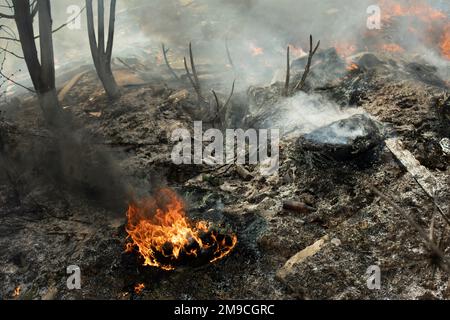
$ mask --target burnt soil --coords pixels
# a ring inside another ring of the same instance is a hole
[[[432,201],[385,147],[381,146],[375,158],[361,166],[350,163],[332,163],[321,167],[305,161],[298,152],[296,139],[284,139],[281,146],[281,165],[279,177],[260,176],[257,167],[246,167],[253,177],[245,180],[234,166],[215,168],[204,166],[175,166],[170,159],[173,145],[170,141],[171,132],[178,128],[191,128],[195,116],[195,95],[186,83],[173,82],[167,73],[155,68],[143,74],[121,70],[144,80],[125,85],[121,99],[110,101],[106,98],[94,72],[88,70],[61,103],[74,122],[70,130],[74,138],[63,153],[61,168],[55,168],[54,156],[62,139],[46,129],[36,101],[27,95],[2,106],[1,134],[2,150],[0,183],[0,298],[7,299],[395,299],[450,298],[449,277],[402,215],[369,191],[373,185],[392,199],[428,231],[434,219],[435,238],[439,240],[444,251],[450,249],[450,231],[436,211]],[[434,68],[423,70],[402,60],[380,57],[382,64],[352,71],[316,89],[311,82],[309,90],[321,94],[343,106],[359,106],[384,124],[426,168],[433,173],[442,186],[440,205],[448,213],[449,159],[438,143],[448,135],[448,86],[438,79]],[[229,256],[213,264],[187,267],[171,272],[141,266],[136,255],[123,253],[126,241],[125,220],[126,203],[120,198],[124,193],[138,197],[160,186],[172,187],[184,198],[190,218],[212,221],[232,230],[238,237],[238,245]],[[288,259],[326,235],[333,239],[332,243],[294,268],[284,281],[277,280],[276,273]],[[366,269],[377,264],[382,270],[382,290],[368,290],[366,283]],[[68,291],[66,268],[71,265],[80,266],[82,274],[82,290]],[[285,200],[301,201],[316,209],[308,213],[291,212],[282,209]],[[177,102],[172,95],[185,88],[191,94]],[[146,287],[141,294],[134,293],[134,286],[142,282]],[[236,94],[235,105],[241,105],[245,92]],[[21,288],[20,296],[12,297],[17,286]],[[57,177],[60,169],[66,179]]]

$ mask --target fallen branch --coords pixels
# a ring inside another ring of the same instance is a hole
[[[65,98],[65,97],[70,90],[76,85],[81,78],[81,77],[87,73],[87,71],[84,71],[74,76],[61,90],[58,95],[58,99],[61,103]]]
[[[284,201],[283,204],[283,209],[289,211],[300,213],[310,213],[316,211],[316,209],[305,204],[306,203],[295,201]]]
[[[404,148],[401,141],[397,139],[387,139],[385,142],[387,147],[400,163],[409,173],[417,184],[419,185],[426,195],[430,198],[434,205],[438,210],[440,214],[447,224],[450,226],[450,219],[444,212],[440,205],[436,201],[435,193],[438,188],[438,183],[437,185],[436,179],[430,171],[420,164],[420,162],[415,158],[413,154]]]

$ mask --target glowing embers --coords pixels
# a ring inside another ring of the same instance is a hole
[[[154,196],[142,200],[137,203],[130,204],[127,214],[128,220],[126,230],[130,241],[127,245],[127,252],[137,251],[143,260],[143,265],[156,267],[166,270],[172,270],[185,265],[198,265],[206,263],[212,263],[221,259],[229,254],[237,244],[237,237],[233,235],[225,235],[214,229],[211,224],[201,221],[196,223],[190,222],[186,216],[183,202],[171,189],[160,189]]]

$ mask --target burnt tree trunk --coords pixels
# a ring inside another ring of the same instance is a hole
[[[46,120],[50,125],[55,125],[59,122],[62,112],[58,100],[55,85],[55,74],[52,31],[52,22],[50,0],[37,0],[37,9],[39,20],[39,27],[40,61],[38,56],[33,25],[34,14],[31,9],[29,0],[13,0],[14,14],[14,18],[16,23],[25,61],[34,87],[38,96],[40,105]]]
[[[111,0],[110,6],[109,25],[107,44],[105,49],[105,35],[104,0],[98,0],[98,43],[95,32],[92,0],[86,0],[88,32],[90,46],[91,52],[96,70],[99,77],[108,96],[113,99],[119,97],[120,91],[112,72],[111,65],[111,61],[114,37],[115,25],[115,20],[116,0]]]

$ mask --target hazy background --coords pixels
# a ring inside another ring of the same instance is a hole
[[[254,72],[266,68],[276,69],[284,67],[286,46],[290,44],[296,47],[292,52],[294,58],[302,54],[301,49],[308,51],[308,38],[311,33],[315,39],[322,41],[322,48],[334,46],[345,47],[358,42],[368,31],[366,27],[368,6],[379,3],[390,4],[399,3],[406,7],[425,4],[448,13],[450,9],[450,2],[446,0],[379,0],[192,0],[118,0],[114,56],[136,56],[161,62],[160,43],[163,42],[172,49],[171,58],[175,66],[181,66],[182,57],[186,54],[188,43],[192,40],[196,57],[206,63],[228,64],[224,42],[228,43],[234,62],[244,71]],[[80,16],[80,29],[72,30],[65,28],[55,33],[54,38],[56,65],[58,70],[79,63],[90,63],[90,54],[86,29],[86,14],[84,10]],[[84,0],[59,0],[51,1],[55,28],[66,22],[71,15],[67,10],[74,5],[84,9],[85,4]],[[4,67],[7,74],[14,74],[17,79],[26,78],[24,63],[8,54]],[[427,38],[413,35],[404,27],[389,35],[404,42],[411,42],[417,47],[418,38]],[[437,64],[442,62],[430,46],[424,45],[422,52],[430,55],[430,59]],[[19,43],[8,43],[8,49],[20,53]],[[387,31],[384,27],[374,32],[384,36]],[[382,16],[391,14],[390,9],[382,10]],[[2,24],[9,25],[13,22],[2,19]],[[5,48],[5,40],[0,45]],[[6,0],[0,0],[4,6]],[[106,1],[107,8],[110,1]]]

